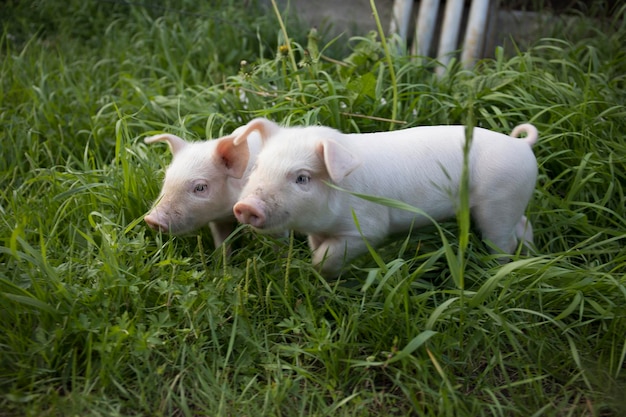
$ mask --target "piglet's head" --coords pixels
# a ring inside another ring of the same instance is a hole
[[[161,134],[144,139],[149,144],[160,142],[167,142],[173,155],[172,161],[167,169],[161,192],[154,207],[143,219],[153,229],[174,234],[186,234],[205,226],[210,222],[217,221],[232,216],[232,206],[235,202],[244,183],[243,177],[246,171],[249,158],[249,146],[235,146],[233,136],[208,141],[188,142],[173,134]]]
[[[348,149],[342,142],[340,132],[319,125],[301,128],[285,128],[264,145],[250,178],[233,209],[236,218],[242,223],[250,224],[259,231],[274,232],[289,229],[305,233],[311,233],[326,229],[328,221],[332,221],[332,213],[338,191],[328,187],[328,181],[343,186],[350,186],[344,181],[361,163],[358,155]]]

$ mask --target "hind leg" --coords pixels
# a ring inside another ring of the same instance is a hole
[[[533,234],[531,224],[523,214],[523,208],[509,202],[497,204],[492,202],[475,208],[472,214],[475,222],[482,235],[483,240],[489,242],[495,246],[495,248],[503,253],[513,254],[515,251],[519,242],[522,241],[527,245],[532,245]]]
[[[533,232],[533,228],[531,222],[525,217],[527,216],[522,216],[515,229],[515,233],[517,240],[523,242],[524,246],[528,248],[533,248],[533,239],[534,237]]]

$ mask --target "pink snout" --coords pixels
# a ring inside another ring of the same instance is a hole
[[[263,203],[259,200],[254,198],[247,198],[240,201],[234,205],[233,210],[235,216],[240,223],[249,224],[256,228],[263,228],[265,224],[266,218],[263,207]]]
[[[148,226],[154,230],[161,231],[167,233],[168,231],[168,225],[161,219],[153,213],[152,212],[150,213],[144,217],[144,221],[148,224]]]

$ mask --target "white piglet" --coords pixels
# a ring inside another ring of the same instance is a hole
[[[232,136],[207,141],[189,142],[173,134],[160,134],[143,139],[146,143],[167,142],[173,155],[172,161],[167,169],[161,192],[153,208],[143,219],[153,229],[176,235],[189,234],[209,224],[216,247],[222,243],[233,230],[236,223],[232,208],[247,180],[250,169],[249,164],[253,163],[260,149],[260,137],[255,132],[248,140],[248,147],[234,146]],[[245,160],[235,155],[243,148],[247,148]]]
[[[327,185],[331,183],[352,192],[384,197],[404,202],[419,208],[436,220],[454,217],[459,203],[459,189],[462,172],[465,137],[465,126],[444,126],[418,127],[395,131],[361,134],[343,134],[336,130],[321,126],[297,127],[282,127],[261,117],[252,121],[234,136],[236,145],[245,143],[251,133],[258,130],[263,141],[261,150],[249,179],[233,209],[237,219],[265,233],[291,229],[308,235],[313,262],[326,276],[338,274],[345,262],[367,251],[363,238],[373,245],[379,244],[389,235],[429,224],[425,216],[367,201]],[[527,123],[515,128],[510,136],[479,128],[474,129],[469,158],[469,201],[472,218],[484,238],[505,253],[513,253],[520,241],[532,245],[532,226],[523,214],[536,185],[537,163],[531,148],[538,138],[537,128]],[[359,223],[363,236],[358,231],[353,216],[353,210]],[[249,156],[245,149],[237,155],[244,159]],[[525,139],[515,139],[522,133],[526,134]]]

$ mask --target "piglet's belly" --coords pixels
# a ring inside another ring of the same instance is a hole
[[[391,211],[390,226],[389,224],[390,233],[400,233],[405,232],[411,228],[418,228],[426,226],[433,225],[433,221],[442,221],[455,217],[455,212],[451,204],[447,207],[440,207],[437,211],[429,210],[425,212],[429,217],[405,210],[393,209]],[[419,210],[420,206],[416,206]]]

